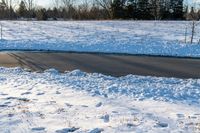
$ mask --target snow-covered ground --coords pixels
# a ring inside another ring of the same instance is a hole
[[[95,73],[91,74],[85,73],[78,70],[64,73],[59,73],[55,70],[48,70],[42,73],[31,72],[18,68],[6,68],[0,67],[0,132],[7,133],[13,132],[18,133],[44,132],[51,133],[65,133],[69,132],[82,133],[98,133],[102,132],[109,133],[118,133],[129,132],[142,133],[146,132],[153,133],[179,132],[188,133],[193,132],[200,133],[200,79],[187,79],[165,78],[148,77],[129,75],[123,77],[117,78]],[[193,44],[189,43],[191,35],[191,22],[174,22],[170,21],[166,22],[142,21],[75,21],[61,22],[57,21],[45,22],[9,21],[1,21],[3,28],[3,38],[0,42],[0,50],[56,50],[65,51],[88,52],[120,53],[137,54],[167,55],[180,56],[200,57],[200,44],[198,44],[200,37],[200,26],[197,25]],[[187,43],[185,43],[186,26],[188,28],[186,37]]]
[[[92,133],[100,133],[101,131],[107,133],[115,133],[129,132],[142,133],[146,132],[153,133],[167,133],[165,132],[175,133],[179,132],[186,133],[196,133],[200,132],[200,79],[185,79],[146,77],[129,75],[124,77],[116,78],[99,74],[89,74],[76,70],[71,72],[59,73],[55,70],[48,70],[43,73],[30,72],[19,68],[0,68],[0,131],[7,133],[13,132],[18,133],[44,132],[53,133],[65,133],[70,132],[81,133],[85,132]]]
[[[191,56],[200,57],[200,44],[198,44],[200,37],[199,30],[200,32],[200,25],[197,25],[195,29],[194,43],[190,45],[191,31],[191,22],[176,21],[107,21],[73,21],[63,22],[59,21],[43,22],[11,21],[2,21],[0,22],[3,26],[3,40],[0,41],[0,50],[14,50],[18,49],[29,50],[50,50],[73,51],[95,52],[118,53],[141,54],[163,55],[184,56]],[[187,43],[185,43],[185,35],[187,39]],[[185,31],[187,26],[187,32]]]

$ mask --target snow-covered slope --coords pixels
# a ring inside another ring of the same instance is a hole
[[[180,21],[176,22],[170,21],[114,21],[78,21],[58,22],[60,21],[42,22],[10,21],[0,21],[3,26],[3,40],[0,41],[0,50],[16,49],[31,50],[51,50],[74,51],[96,52],[117,53],[142,54],[164,55],[183,56],[191,56],[200,57],[200,44],[198,44],[200,37],[199,30],[200,32],[200,27],[198,24],[195,29],[194,44],[185,43],[186,28],[187,26],[187,42],[189,42],[191,37],[191,22],[184,22]]]
[[[106,76],[99,74],[89,74],[76,70],[71,72],[67,72],[63,74],[59,73],[55,70],[48,70],[43,73],[28,72],[19,68],[14,68],[10,69],[6,68],[0,68],[0,132],[30,133],[32,132],[65,133],[70,132],[81,133],[85,132],[92,133],[100,133],[101,131],[107,133],[115,133],[131,132],[142,133],[147,132],[152,133],[181,132],[185,133],[194,132],[200,132],[200,80],[189,79],[185,80],[172,78],[165,78],[145,77],[129,75],[125,77],[117,78]]]

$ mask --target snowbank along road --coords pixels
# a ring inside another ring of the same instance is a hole
[[[179,133],[200,133],[200,79],[185,79],[149,77],[130,75],[118,78],[103,75],[96,73],[90,74],[77,70],[64,73],[60,73],[54,69],[48,70],[42,73],[33,72],[29,72],[20,68],[4,68],[0,67],[0,131],[3,133],[37,133],[67,133],[71,132],[76,133],[157,133]]]

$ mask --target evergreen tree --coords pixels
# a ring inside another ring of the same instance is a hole
[[[125,16],[125,9],[124,11],[125,2],[127,1],[123,0],[114,0],[112,5],[111,5],[113,13],[113,17],[119,19],[120,18],[124,18]]]
[[[21,1],[19,5],[18,13],[19,17],[27,17],[27,11],[26,6],[24,1]]]
[[[171,19],[183,19],[184,14],[183,9],[183,0],[171,0],[170,4],[171,6],[171,10],[170,8],[171,12],[170,11],[171,14]]]
[[[126,16],[127,18],[136,19],[138,16],[137,0],[127,0],[126,14]]]
[[[14,19],[17,18],[17,14],[16,13],[12,7],[12,5],[9,10],[10,18],[10,19]]]
[[[141,19],[145,20],[153,18],[152,17],[150,13],[150,5],[149,0],[138,0],[138,18]]]
[[[45,8],[41,8],[43,9],[39,9],[36,14],[37,21],[38,20],[47,20],[48,19],[47,14],[47,12]]]
[[[59,12],[57,8],[55,6],[53,9],[53,17],[51,17],[55,19],[55,20],[60,17],[59,14]]]
[[[162,9],[163,6],[162,5],[164,1],[158,0],[150,0],[149,3],[151,15],[152,15],[153,19],[158,20],[160,20],[162,17],[162,11],[163,7]]]
[[[28,5],[25,0],[21,0],[18,10],[13,10],[12,5],[8,6],[7,3],[8,0],[0,0],[0,19],[16,19],[16,12],[18,17],[31,18],[36,18],[36,17],[40,20],[46,20],[47,18],[51,18],[55,20],[58,18],[69,19],[106,19],[110,18],[119,19],[131,19],[146,20],[150,20],[154,19],[159,20],[169,19],[178,20],[186,18],[196,18],[197,15],[199,19],[200,10],[198,13],[193,10],[189,10],[192,12],[188,14],[188,7],[183,9],[183,0],[95,0],[99,1],[91,7],[86,1],[85,4],[80,4],[76,6],[69,4],[62,6],[58,8],[50,8],[47,10],[45,9],[33,8],[33,1],[35,0],[30,0]]]
[[[9,18],[9,13],[8,6],[6,4],[5,0],[2,0],[0,3],[0,17],[1,19],[5,19],[6,17],[6,19]]]

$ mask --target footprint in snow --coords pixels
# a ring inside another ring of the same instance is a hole
[[[57,91],[56,90],[56,94],[61,94],[61,92]]]
[[[56,112],[59,114],[64,113],[62,112],[66,112],[67,111],[63,108],[59,108]]]
[[[80,128],[71,127],[73,128],[65,128],[60,130],[56,130],[56,133],[63,133],[74,132],[78,130]]]
[[[41,93],[37,93],[38,96],[46,94],[43,92],[39,92]]]
[[[184,118],[185,117],[184,114],[177,114],[177,117],[180,118]]]
[[[135,108],[129,108],[131,112],[131,115],[135,115],[139,114],[140,110]]]
[[[110,121],[110,117],[107,113],[105,116],[100,117],[100,119],[103,119],[105,123],[108,123]]]
[[[15,115],[13,114],[8,114],[8,117],[13,117]]]
[[[145,116],[151,119],[156,119],[156,116],[155,118],[154,114],[150,113],[146,113]],[[139,114],[137,113],[133,114],[135,115]]]
[[[137,112],[136,113],[140,112],[140,110],[135,108],[131,108],[129,109],[133,112]]]
[[[146,116],[151,117],[154,115],[151,113],[146,113]]]
[[[52,104],[56,104],[56,101],[51,101],[48,103]]]
[[[74,106],[68,103],[65,103],[66,106],[72,108],[70,107]]]
[[[153,127],[160,128],[167,128],[168,126],[168,124],[163,122],[159,122]]]
[[[101,107],[102,106],[102,102],[98,102],[100,103],[96,104],[96,107]]]
[[[98,128],[96,128],[92,130],[88,133],[100,133],[104,131],[105,130]]]
[[[81,105],[82,107],[87,108],[89,106],[85,105]]]
[[[8,100],[14,100],[18,98],[16,97],[8,97],[4,99]]]
[[[187,118],[192,119],[197,119],[197,116],[190,116]]]
[[[17,100],[27,102],[31,101],[29,100],[31,99],[17,97],[7,97],[6,100]]]
[[[7,104],[11,104],[11,102],[5,102],[4,104],[9,105]]]
[[[0,95],[5,96],[9,94],[1,93]]]
[[[0,108],[3,108],[9,106],[5,104],[2,104],[1,106],[0,104]]]
[[[29,102],[31,100],[27,98],[17,98],[17,100],[25,102]]]
[[[43,127],[35,127],[37,128],[33,128],[30,130],[35,131],[44,131],[46,129]]]
[[[30,92],[26,92],[24,93],[20,94],[22,95],[27,95],[32,93]]]
[[[132,128],[138,126],[131,123],[127,123],[127,125],[125,125],[129,128]]]
[[[112,111],[113,114],[118,114],[120,112],[116,111]]]

